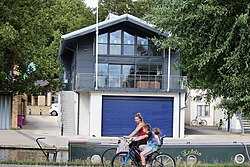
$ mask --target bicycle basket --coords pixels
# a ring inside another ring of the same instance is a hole
[[[118,145],[116,153],[123,152],[128,152],[129,150],[129,143],[127,141],[123,141]]]

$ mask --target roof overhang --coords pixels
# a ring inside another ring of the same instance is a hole
[[[133,24],[156,34],[160,34],[164,36],[168,36],[160,33],[160,31],[155,29],[154,26],[154,25],[148,23],[136,17],[129,14],[124,14],[120,16],[113,16],[113,17],[102,22],[98,23],[98,29],[99,31],[106,28],[125,22],[129,22]],[[79,37],[92,33],[96,31],[96,24],[90,26],[74,31],[69,33],[61,36],[60,46],[59,55],[61,55],[62,51],[62,50],[67,42],[71,41]]]
[[[123,15],[114,17],[111,19],[103,21],[98,24],[98,29],[100,30],[120,23],[125,22],[127,21],[142,27],[148,30],[156,33],[159,34],[160,32],[154,29],[153,26],[142,20],[136,17],[129,14],[125,14]],[[96,24],[89,26],[72,32],[61,36],[61,40],[65,41],[70,40],[77,37],[85,35],[90,33],[95,32],[96,28]]]

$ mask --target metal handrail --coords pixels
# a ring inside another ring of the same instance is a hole
[[[39,140],[41,140],[46,139],[44,137],[40,137],[36,139],[36,142],[41,150],[47,159],[47,154],[46,153],[43,149],[39,142]]]
[[[165,85],[169,84],[171,88],[176,89],[186,89],[187,83],[187,77],[185,76],[175,75],[171,75],[170,78],[170,83],[167,83],[167,75],[154,75],[134,74],[125,75],[121,74],[113,74],[115,75],[107,74],[103,74],[99,73],[99,77],[98,81],[99,87],[108,88],[114,88],[112,87],[121,88],[132,88],[149,89],[147,88],[154,89],[163,89],[164,85]],[[78,87],[84,86],[95,87],[95,74],[93,73],[78,73],[77,76],[76,80],[77,86]]]

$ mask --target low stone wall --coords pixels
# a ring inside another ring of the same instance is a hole
[[[51,115],[49,113],[50,107],[46,106],[27,106],[27,114],[32,115]]]

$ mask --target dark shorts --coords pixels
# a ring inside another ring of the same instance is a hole
[[[147,138],[146,138],[144,139],[143,139],[139,141],[134,141],[129,144],[129,148],[131,148],[133,146],[140,147],[138,146],[147,144]]]

